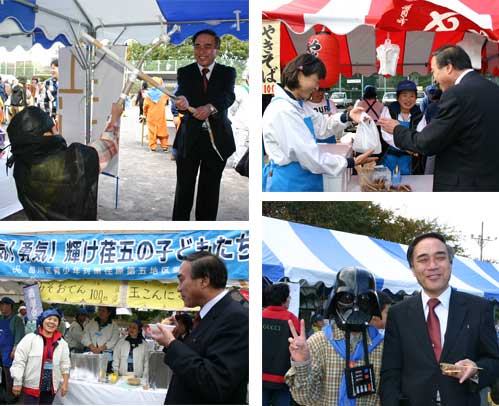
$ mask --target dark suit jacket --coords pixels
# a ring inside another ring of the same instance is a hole
[[[450,298],[447,328],[440,362],[453,363],[468,358],[485,370],[479,372],[479,386],[469,381],[462,384],[455,378],[444,376],[434,355],[427,328],[420,293],[390,308],[387,319],[380,385],[381,406],[399,406],[399,398],[407,398],[410,406],[432,406],[438,388],[444,406],[479,406],[480,400],[478,389],[490,385],[499,372],[499,350],[493,320],[491,303],[484,299],[471,295],[453,290]]]
[[[475,72],[468,72],[459,84],[451,87],[443,93],[439,106],[439,114],[419,133],[414,130],[407,129],[402,126],[397,126],[394,131],[394,141],[396,146],[402,149],[417,152],[428,156],[436,154],[434,181],[434,191],[499,191],[499,133],[497,117],[498,113],[499,87]]]
[[[215,305],[200,322],[183,343],[178,340],[173,341],[165,351],[165,363],[169,365],[174,374],[167,393],[165,404],[242,404],[246,403],[249,361],[248,344],[249,338],[248,311],[239,303],[234,301],[228,293],[224,298]]]
[[[185,95],[191,107],[198,107],[210,103],[219,111],[209,118],[214,135],[215,143],[222,156],[226,159],[236,150],[232,130],[231,123],[227,115],[228,108],[232,105],[235,99],[234,88],[236,77],[236,72],[234,68],[215,63],[209,81],[206,95],[204,96],[202,76],[196,62],[178,70],[177,74],[178,88],[175,95]],[[200,132],[203,122],[192,117],[189,113],[184,111],[184,116],[175,142],[177,150],[183,156],[187,156],[195,144],[199,142],[199,137],[207,135]]]

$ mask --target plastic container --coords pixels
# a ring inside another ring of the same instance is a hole
[[[391,186],[392,182],[392,174],[389,168],[386,167],[382,165],[377,165],[374,169],[373,175],[372,176],[372,180],[375,182],[383,180],[385,185],[387,189]]]

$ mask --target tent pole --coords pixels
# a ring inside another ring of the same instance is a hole
[[[95,61],[95,47],[91,44],[87,44],[87,55],[88,67],[85,71],[86,82],[85,99],[86,103],[86,107],[85,111],[86,115],[86,145],[90,144],[91,140],[92,132],[92,110],[93,88],[93,73]]]
[[[69,17],[65,15],[54,11],[48,8],[44,7],[38,5],[28,1],[29,0],[14,0],[15,2],[31,8],[36,12],[40,12],[40,11],[67,21],[75,23],[85,27],[90,28],[90,26],[86,23],[74,18]]]

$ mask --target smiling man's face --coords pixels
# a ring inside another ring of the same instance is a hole
[[[207,67],[211,65],[214,61],[217,56],[219,51],[216,47],[216,42],[215,38],[211,35],[207,34],[200,34],[196,39],[194,46],[194,55],[196,60],[199,65],[203,67]]]
[[[414,248],[412,259],[412,270],[418,282],[427,294],[431,297],[437,297],[447,289],[451,275],[451,264],[446,245],[437,238],[425,238],[418,243]]]

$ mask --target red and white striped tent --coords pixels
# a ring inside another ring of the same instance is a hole
[[[472,58],[473,65],[484,73],[490,73],[499,76],[499,1],[490,0],[297,0],[267,0],[263,16],[264,20],[281,20],[281,67],[296,55],[305,51],[307,39],[314,34],[316,28],[324,26],[334,33],[340,43],[340,73],[349,77],[355,74],[369,75],[378,72],[379,64],[376,59],[376,48],[389,38],[391,42],[400,46],[400,53],[397,74],[407,75],[413,72],[424,74],[429,72],[431,52],[445,44],[460,44],[465,48]]]

